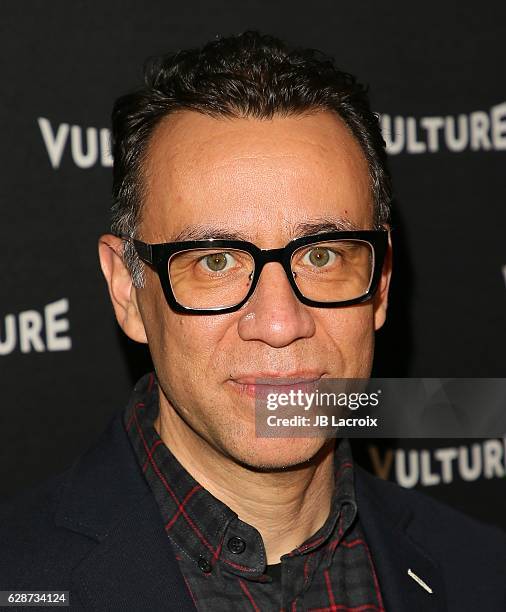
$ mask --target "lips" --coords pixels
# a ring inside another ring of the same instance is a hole
[[[322,374],[313,372],[276,373],[268,372],[259,372],[253,374],[236,376],[232,377],[233,381],[239,384],[275,384],[273,385],[288,383],[308,382],[317,380],[321,378]]]
[[[293,391],[294,392],[310,393],[314,392],[322,375],[313,373],[302,373],[298,372],[291,374],[289,373],[285,374],[260,372],[253,375],[247,375],[235,377],[228,382],[233,389],[241,395],[251,397],[257,399],[266,399],[269,394],[288,394]]]

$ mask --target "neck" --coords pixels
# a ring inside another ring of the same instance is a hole
[[[154,425],[162,440],[185,469],[191,474],[193,478],[213,495],[232,509],[240,519],[256,528],[262,536],[266,552],[268,564],[278,563],[282,555],[290,552],[310,537],[323,525],[329,514],[334,486],[334,462],[333,455],[335,440],[328,440],[320,450],[311,460],[287,469],[271,471],[259,471],[236,462],[213,447],[195,432],[183,421],[172,407],[161,401],[159,414]]]

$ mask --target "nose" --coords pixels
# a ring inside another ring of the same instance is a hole
[[[243,310],[238,325],[239,336],[244,340],[258,340],[278,349],[288,345],[297,339],[311,337],[315,331],[315,323],[313,317],[308,308],[299,301],[294,293],[281,264],[276,262],[270,262],[264,266],[255,291]]]

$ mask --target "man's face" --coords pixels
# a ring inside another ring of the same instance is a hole
[[[334,221],[338,226],[344,221],[362,229],[372,229],[373,209],[367,165],[361,150],[342,122],[331,113],[267,120],[210,118],[191,111],[168,116],[157,128],[150,143],[145,168],[147,190],[139,236],[143,241],[154,243],[185,239],[185,232],[192,230],[203,238],[212,237],[212,228],[238,233],[261,248],[280,248],[299,235],[300,224],[308,225]],[[372,362],[375,329],[381,326],[385,317],[387,274],[374,301],[353,307],[321,309],[302,305],[295,297],[280,263],[266,264],[253,297],[239,311],[227,314],[205,315],[182,315],[169,310],[155,271],[146,267],[146,286],[135,293],[161,389],[161,410],[175,410],[191,432],[223,454],[248,465],[259,467],[277,467],[297,464],[310,458],[323,446],[323,439],[256,439],[252,381],[257,378],[369,377]]]

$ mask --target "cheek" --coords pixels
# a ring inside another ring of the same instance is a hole
[[[213,370],[213,364],[217,365],[216,353],[224,333],[225,323],[217,317],[182,315],[172,312],[164,300],[155,299],[144,311],[146,328],[152,359],[158,374],[173,386],[188,388],[203,384],[203,380],[207,378],[206,373]]]
[[[321,320],[321,325],[333,348],[335,355],[340,357],[341,365],[335,363],[339,376],[356,377],[368,376],[371,367],[374,348],[374,321],[372,304],[364,304],[352,307],[340,309],[328,309]],[[344,363],[344,372],[342,369]]]
[[[150,349],[154,364],[157,366],[157,358],[176,354],[184,353],[193,346],[198,347],[199,343],[198,317],[187,316],[174,313],[167,304],[157,275],[150,270],[146,270],[146,284],[139,297],[139,306],[147,335]]]
[[[343,342],[354,342],[360,338],[371,336],[374,330],[373,321],[373,308],[371,304],[364,304],[345,308],[328,309],[325,313],[326,317],[324,323],[332,336]]]

